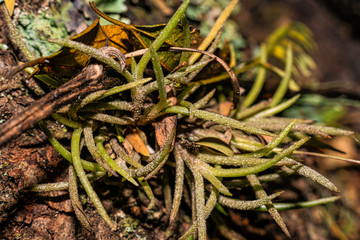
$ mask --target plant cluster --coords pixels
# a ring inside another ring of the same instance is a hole
[[[91,183],[115,176],[143,189],[150,200],[149,209],[155,205],[155,198],[148,180],[161,171],[169,176],[175,176],[164,183],[164,195],[170,223],[174,222],[183,199],[189,199],[192,212],[192,225],[180,239],[197,235],[199,239],[206,239],[206,221],[215,208],[221,206],[242,210],[260,209],[267,210],[285,233],[290,235],[278,211],[296,206],[276,204],[271,201],[282,192],[268,194],[262,186],[262,182],[270,182],[295,173],[315,181],[334,192],[338,192],[337,187],[325,177],[302,163],[295,155],[301,153],[300,149],[312,136],[351,135],[350,131],[315,124],[311,121],[283,118],[273,116],[288,108],[298,99],[299,94],[283,102],[285,94],[289,88],[296,88],[296,77],[313,67],[313,62],[307,53],[314,47],[310,31],[300,23],[289,24],[279,29],[261,45],[259,56],[232,69],[222,60],[214,55],[220,36],[219,29],[237,2],[233,0],[209,35],[197,49],[190,48],[190,29],[184,13],[190,1],[185,0],[157,37],[148,48],[123,55],[118,49],[108,46],[96,49],[78,41],[59,39],[50,41],[84,53],[97,60],[88,66],[109,66],[101,69],[102,75],[117,78],[124,83],[111,88],[99,90],[83,96],[52,114],[52,118],[72,130],[70,150],[59,142],[48,128],[45,121],[40,121],[39,125],[57,151],[70,163],[68,182],[36,185],[31,191],[68,189],[75,214],[85,228],[91,231],[91,223],[84,213],[78,192],[78,180],[103,219],[113,228],[114,224],[108,215]],[[269,71],[282,79],[271,100],[256,102]],[[178,62],[180,66],[169,72],[164,70],[159,56],[164,52],[181,52]],[[180,20],[182,24],[183,45],[179,47],[167,46],[166,42]],[[215,61],[226,68],[226,73],[200,80],[198,76],[206,74],[206,66]],[[237,76],[248,77],[255,74],[255,80],[249,92],[240,98],[241,90]],[[241,200],[231,197],[246,187],[253,187],[257,200]],[[333,201],[338,197],[333,197],[305,203],[296,205],[306,207]],[[232,85],[219,86],[218,82],[230,78]],[[277,58],[279,65],[271,64],[270,58]],[[61,85],[60,81],[52,85]],[[124,67],[128,62],[131,67]],[[174,183],[174,189],[169,188]]]

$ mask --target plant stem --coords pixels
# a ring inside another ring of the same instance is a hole
[[[7,24],[9,28],[10,33],[10,37],[12,41],[15,45],[19,47],[19,48],[28,60],[35,60],[36,58],[34,54],[27,48],[25,43],[23,42],[21,33],[20,33],[16,27],[12,22],[11,17],[9,13],[7,8],[6,8],[5,4],[2,4],[2,10],[5,16],[5,19]]]
[[[249,126],[245,123],[231,118],[226,117],[222,115],[202,110],[196,110],[196,108],[193,112],[195,117],[211,121],[238,129],[251,133],[275,137],[276,135],[272,133],[256,128]],[[190,111],[188,108],[180,106],[171,106],[163,110],[162,114],[169,113],[177,113],[185,115],[190,115]]]

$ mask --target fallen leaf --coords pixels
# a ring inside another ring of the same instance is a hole
[[[133,156],[133,149],[134,149],[132,145],[131,144],[128,139],[125,138],[123,142],[122,142],[124,149],[125,147],[126,152],[129,156]]]
[[[155,130],[156,140],[159,146],[162,147],[165,143],[165,142],[171,133],[174,127],[176,127],[177,119],[177,115],[173,115],[167,116],[163,118],[159,121],[155,123]],[[167,85],[166,87],[167,95],[167,99],[170,103],[169,106],[174,106],[177,104],[177,100],[176,96],[174,92],[175,90],[173,86]],[[174,141],[173,141],[172,146],[173,148],[174,142]]]
[[[230,142],[232,138],[232,130],[230,127],[224,134],[223,138],[222,139],[226,144],[230,144]]]
[[[134,148],[134,150],[138,153],[148,157],[149,156],[150,156],[149,150],[147,148],[145,144],[135,129],[134,130],[130,130],[132,131],[126,135],[125,140],[128,140]]]
[[[227,102],[220,102],[219,105],[219,112],[220,114],[225,116],[229,116],[230,112],[232,109],[234,105],[233,102],[225,101]]]

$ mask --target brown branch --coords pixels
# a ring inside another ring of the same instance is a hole
[[[63,106],[69,103],[82,95],[102,89],[109,85],[113,85],[114,79],[109,79],[105,81],[100,77],[103,72],[103,66],[98,64],[92,64],[83,69],[81,73],[58,88],[32,103],[31,105],[1,125],[0,134],[0,145],[4,144],[14,137],[19,135],[41,120],[45,119],[47,117]]]

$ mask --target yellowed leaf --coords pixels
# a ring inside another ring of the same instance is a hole
[[[137,134],[136,130],[134,130],[132,131],[126,135],[125,139],[129,141],[134,148],[136,152],[145,156],[150,156],[149,150],[148,149],[145,144],[142,140],[138,133]]]
[[[14,9],[15,4],[15,0],[5,0],[5,5],[9,12],[10,16],[12,16]]]

